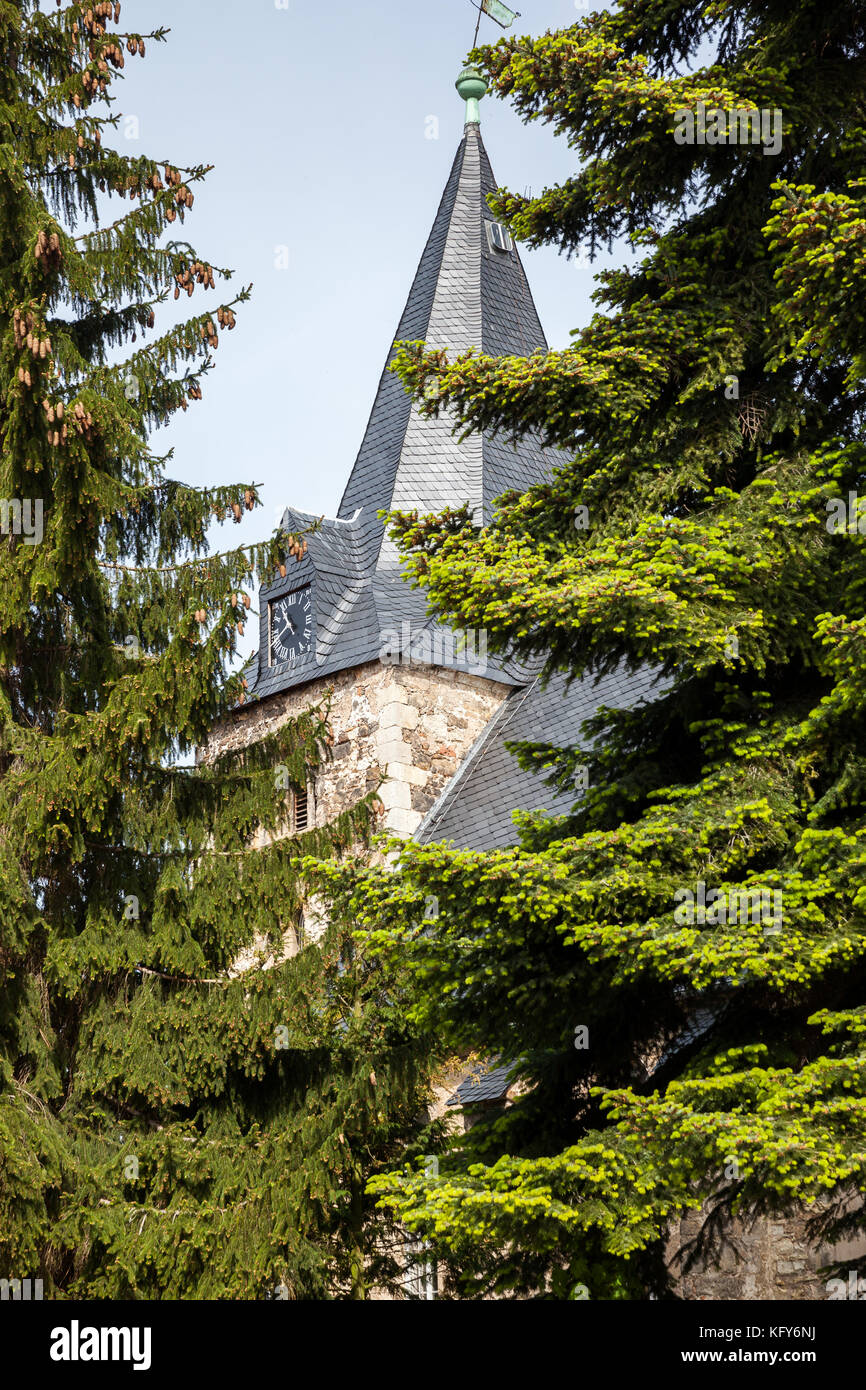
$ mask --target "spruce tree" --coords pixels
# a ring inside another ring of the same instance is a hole
[[[152,430],[200,399],[220,341],[250,291],[220,297],[227,273],[200,256],[181,234],[207,166],[188,168],[115,150],[114,92],[124,66],[168,33],[122,33],[119,3],[76,3],[47,14],[30,0],[0,4],[0,491],[2,495],[0,677],[0,1275],[43,1278],[46,1297],[153,1298],[359,1296],[400,1273],[364,1188],[369,1175],[398,1160],[425,1089],[419,1050],[391,993],[340,927],[288,960],[282,946],[300,908],[299,855],[338,855],[376,824],[373,794],[326,826],[286,836],[287,800],[329,756],[328,705],[317,706],[241,751],[213,758],[206,751],[212,725],[246,700],[235,652],[254,585],[304,551],[302,536],[212,553],[207,538],[212,521],[241,517],[260,501],[254,483],[194,489],[176,480],[148,440]],[[161,306],[183,293],[201,303],[194,317],[160,331]],[[240,953],[261,947],[252,969],[236,969]]]
[[[641,1298],[671,1291],[663,1252],[672,1221],[691,1208],[704,1210],[701,1239],[689,1255],[715,1255],[734,1216],[804,1213],[816,1245],[864,1230],[866,1054],[866,684],[863,275],[866,240],[864,29],[861,5],[627,0],[538,40],[509,37],[472,55],[524,119],[549,122],[582,162],[572,178],[533,197],[499,191],[491,205],[517,238],[569,252],[626,237],[639,259],[598,276],[595,315],[565,350],[524,360],[448,354],[405,343],[395,365],[423,411],[455,410],[459,429],[538,434],[564,452],[551,482],[501,500],[494,522],[478,529],[467,513],[394,517],[392,529],[435,612],[458,628],[486,629],[490,649],[545,660],[545,670],[580,678],[623,668],[657,673],[646,702],[626,711],[601,710],[565,749],[524,743],[516,755],[575,796],[569,817],[521,816],[521,846],[489,854],[407,845],[395,874],[357,865],[319,871],[339,909],[356,916],[369,950],[415,974],[414,1018],[455,1048],[510,1060],[524,1091],[503,1115],[462,1137],[436,1179],[416,1167],[374,1182],[381,1201],[434,1245],[458,1291]],[[424,895],[437,897],[440,914],[420,933],[410,924]]]

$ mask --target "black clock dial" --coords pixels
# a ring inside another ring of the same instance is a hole
[[[306,587],[272,601],[269,606],[270,665],[294,663],[312,650],[313,636],[313,618],[310,586]]]

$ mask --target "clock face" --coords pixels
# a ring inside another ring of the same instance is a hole
[[[313,639],[312,635],[313,621],[310,585],[272,601],[269,606],[269,664],[295,663],[312,650]]]

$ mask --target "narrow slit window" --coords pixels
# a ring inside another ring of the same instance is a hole
[[[296,792],[294,798],[294,807],[293,828],[295,833],[299,833],[307,830],[309,813],[308,806],[308,792],[306,790]]]

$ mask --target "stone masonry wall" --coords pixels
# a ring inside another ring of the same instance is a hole
[[[331,720],[335,741],[332,760],[319,770],[311,790],[311,824],[322,825],[375,786],[382,771],[388,775],[378,794],[385,808],[383,829],[408,837],[416,830],[507,693],[507,687],[488,679],[452,669],[415,665],[389,665],[376,661],[271,697],[241,709],[213,731],[207,755],[250,744],[324,698],[331,690]]]
[[[683,1299],[712,1301],[725,1300],[827,1300],[830,1296],[826,1277],[819,1274],[819,1270],[837,1260],[862,1258],[866,1273],[866,1243],[861,1239],[842,1243],[831,1248],[818,1248],[808,1240],[806,1233],[806,1213],[779,1219],[760,1218],[747,1227],[735,1219],[729,1233],[733,1241],[721,1254],[719,1266],[697,1266],[688,1274],[677,1280],[677,1292]],[[703,1217],[695,1211],[683,1219],[669,1247],[669,1256],[696,1235]]]

